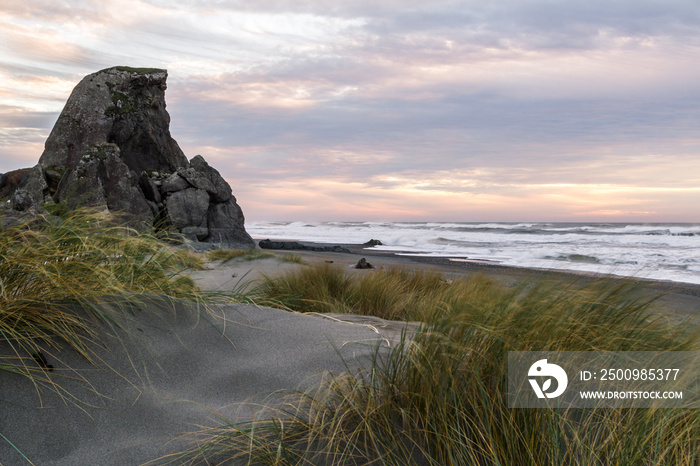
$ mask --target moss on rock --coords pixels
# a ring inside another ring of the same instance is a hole
[[[114,70],[133,73],[142,74],[167,73],[167,70],[163,69],[155,68],[149,68],[145,67],[143,68],[124,66],[116,66],[101,70],[104,71]]]

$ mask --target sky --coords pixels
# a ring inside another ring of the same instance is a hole
[[[171,132],[189,159],[199,153],[229,181],[248,221],[421,221],[700,222],[700,2],[696,0],[347,0],[218,0],[0,0],[0,172],[36,165],[48,135],[73,87],[86,75],[114,65],[168,69],[167,109],[171,117]]]

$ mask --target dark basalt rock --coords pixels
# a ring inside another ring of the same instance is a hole
[[[209,192],[215,202],[227,202],[232,199],[236,203],[236,199],[233,197],[231,188],[225,180],[221,176],[218,171],[209,165],[201,155],[197,155],[190,160],[190,167],[195,170],[209,180],[214,189],[215,190]]]
[[[147,201],[155,203],[156,205],[162,203],[162,198],[160,192],[156,183],[146,172],[142,172],[139,181],[139,186]]]
[[[137,227],[171,228],[193,241],[220,243],[234,247],[252,248],[256,245],[244,229],[244,217],[228,183],[199,154],[189,162],[169,131],[170,118],[165,108],[166,70],[114,67],[86,76],[74,89],[48,138],[38,164],[34,168],[8,173],[0,177],[0,194],[10,198],[20,187],[23,191],[11,201],[15,211],[47,203],[61,203],[70,209],[82,206],[92,206],[120,213],[128,224]]]
[[[215,194],[216,190],[213,184],[202,174],[198,172],[193,168],[189,168],[185,169],[180,169],[176,172],[179,176],[192,186],[198,189],[207,191],[210,194]]]
[[[181,231],[189,227],[197,228],[198,236],[207,236],[207,220],[209,205],[209,196],[206,191],[190,187],[177,192],[168,197],[165,203],[169,216],[170,220],[175,228]]]
[[[380,246],[384,244],[379,240],[375,239],[374,239],[372,239],[362,244],[362,246],[367,247]]]
[[[167,71],[160,69],[136,69],[124,67],[114,67],[86,76],[74,89],[47,140],[39,164],[45,169],[52,168],[58,170],[75,166],[88,149],[96,144],[113,143],[120,148],[122,161],[134,172],[157,170],[172,172],[178,168],[187,166],[187,159],[169,132],[170,118],[166,110],[165,95]]]
[[[34,204],[33,198],[29,192],[23,189],[17,189],[14,193],[11,199],[11,204],[13,209],[20,212],[24,212],[29,210]]]
[[[38,165],[29,170],[29,171],[25,178],[24,177],[20,183],[20,187],[29,193],[37,204],[42,204],[51,200],[49,187],[46,181],[45,172],[41,166]]]
[[[31,168],[24,168],[5,173],[0,176],[0,199],[8,198],[19,188],[22,181],[24,180],[31,170]]]
[[[367,262],[366,258],[361,258],[357,263],[355,266],[355,269],[373,269],[374,267],[371,263]]]
[[[59,183],[55,197],[58,202],[63,202],[71,209],[83,206],[101,207],[112,212],[118,212],[125,216],[130,223],[136,225],[153,225],[153,214],[146,200],[135,175],[122,160],[119,147],[114,144],[105,143],[92,146],[76,165],[68,169]]]
[[[243,213],[232,195],[228,202],[210,204],[208,215],[208,226],[210,235],[207,241],[215,243],[226,243],[235,244],[242,243],[249,237],[246,232],[232,227],[235,225],[243,222]],[[255,248],[255,243],[253,242],[250,248]]]
[[[293,241],[272,241],[268,239],[264,239],[258,243],[261,249],[286,250],[301,250],[327,252],[334,252],[351,253],[348,249],[339,245],[321,246],[312,246]]]
[[[176,172],[167,177],[163,183],[161,187],[162,191],[166,194],[180,191],[189,188],[190,184],[182,177]]]

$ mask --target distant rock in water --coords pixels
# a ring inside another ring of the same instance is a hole
[[[315,246],[303,244],[295,241],[272,241],[269,239],[263,239],[258,244],[261,249],[288,250],[300,250],[326,252],[333,252],[350,253],[351,251],[339,245]]]
[[[7,179],[6,195],[20,198],[11,200],[16,209],[27,209],[32,205],[60,204],[70,209],[82,206],[95,206],[121,213],[129,225],[171,228],[193,241],[224,244],[234,247],[252,248],[256,245],[244,229],[244,216],[233,195],[229,183],[199,155],[189,161],[169,132],[170,117],[165,108],[166,70],[122,67],[112,67],[87,76],[74,89],[48,138],[38,164],[19,182]]]
[[[379,240],[375,239],[371,239],[362,245],[362,246],[367,247],[380,246],[384,244]]]

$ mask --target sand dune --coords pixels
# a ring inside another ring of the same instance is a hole
[[[36,387],[26,378],[0,370],[1,401],[0,456],[2,464],[27,464],[22,454],[34,464],[59,465],[140,464],[187,447],[186,441],[172,439],[184,433],[223,424],[223,418],[233,422],[251,420],[262,405],[279,402],[286,391],[313,387],[325,371],[340,372],[365,362],[378,346],[387,347],[387,336],[396,335],[375,322],[372,326],[242,304],[215,306],[216,317],[204,314],[185,303],[152,305],[147,312],[140,312],[122,323],[124,328],[91,348],[104,363],[94,367],[72,351],[43,351],[54,370],[46,375],[61,388],[70,391],[78,400],[62,397],[48,387]],[[35,364],[29,357],[27,365]]]

